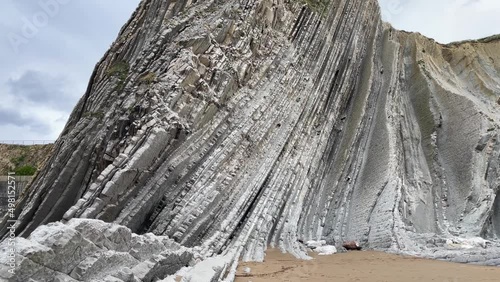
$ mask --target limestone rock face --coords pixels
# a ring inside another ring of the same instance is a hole
[[[18,265],[15,275],[9,272],[7,256],[2,256],[0,263],[0,277],[18,282],[35,281],[156,281],[178,271],[192,262],[194,251],[181,246],[173,240],[163,236],[155,236],[150,233],[141,236],[133,233],[125,227],[92,219],[72,219],[66,224],[59,222],[41,226],[34,231],[27,239],[20,237],[15,238],[13,244],[16,250],[16,261]],[[0,245],[0,251],[5,252],[11,246],[6,239]]]
[[[355,239],[362,247],[479,263],[498,264],[498,239],[500,235],[499,154],[500,41],[498,37],[443,45],[417,34],[398,31],[381,21],[378,3],[374,0],[330,0],[324,11],[310,8],[301,1],[267,0],[245,2],[231,1],[184,1],[144,0],[121,32],[117,40],[96,67],[86,92],[74,110],[54,149],[52,157],[20,200],[16,210],[18,235],[26,237],[53,221],[62,229],[65,222],[78,218],[91,218],[122,225],[139,234],[150,232],[158,236],[165,236],[188,248],[196,247],[201,263],[180,271],[187,277],[198,277],[199,270],[214,277],[230,279],[238,259],[262,260],[268,244],[303,258],[307,257],[303,242],[323,240],[332,247]],[[447,240],[469,240],[484,237],[487,242],[466,249],[460,244],[446,244]],[[115,259],[125,266],[137,259],[130,254]],[[8,232],[4,221],[2,233]],[[119,249],[121,244],[109,242]]]

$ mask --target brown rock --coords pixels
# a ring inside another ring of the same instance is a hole
[[[346,249],[349,250],[361,250],[362,248],[363,247],[359,246],[359,243],[355,241],[346,241],[348,242],[344,242],[342,246]]]

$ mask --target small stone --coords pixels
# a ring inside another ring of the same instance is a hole
[[[362,248],[359,244],[358,242],[354,241],[346,241],[348,242],[344,242],[342,246],[346,249],[349,250],[361,250]]]

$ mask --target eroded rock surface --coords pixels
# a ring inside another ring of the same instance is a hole
[[[150,233],[143,235],[134,234],[127,228],[116,224],[112,224],[92,219],[72,219],[66,224],[59,222],[47,224],[39,227],[27,238],[17,237],[12,244],[16,250],[16,261],[18,265],[15,275],[9,272],[8,257],[3,255],[0,259],[0,277],[14,281],[115,281],[156,281],[174,273],[193,262],[196,251],[181,246],[173,240],[163,236],[156,236]],[[6,239],[0,245],[1,253],[8,253],[7,249],[12,247]]]
[[[325,240],[327,245],[336,246],[345,241],[356,240],[363,247],[455,260],[468,256],[470,262],[498,264],[498,239],[500,235],[499,154],[500,40],[495,37],[482,40],[443,45],[417,34],[398,31],[382,22],[376,0],[331,0],[324,12],[313,11],[299,1],[184,1],[144,0],[94,71],[87,91],[74,110],[50,160],[21,199],[17,208],[19,236],[26,237],[43,224],[80,218],[93,218],[122,225],[138,233],[151,232],[159,236],[167,236],[185,247],[196,247],[204,263],[197,266],[215,277],[232,279],[237,260],[262,260],[267,246],[271,244],[298,257],[307,258],[303,242]],[[488,238],[488,245],[454,249],[445,248],[447,238]],[[196,266],[182,272],[196,275]]]

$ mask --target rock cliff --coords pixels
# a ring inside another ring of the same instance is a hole
[[[267,246],[276,246],[301,258],[307,258],[305,241],[321,239],[334,246],[346,240],[358,240],[363,247],[458,261],[500,265],[498,240],[500,236],[499,155],[500,39],[496,37],[443,45],[417,34],[398,31],[382,21],[376,0],[333,0],[329,2],[272,0],[246,1],[195,1],[143,0],[117,39],[94,70],[86,93],[76,106],[48,162],[16,205],[17,235],[35,240],[40,229],[70,226],[72,221],[88,218],[98,226],[103,221],[128,227],[137,234],[151,233],[172,239],[197,256],[185,268],[177,267],[185,280],[204,281],[194,277],[199,269],[218,269],[202,279],[231,279],[237,260],[262,260]],[[110,281],[134,281],[116,274]],[[79,280],[69,268],[60,273]],[[4,218],[2,233],[6,237],[8,224]]]

